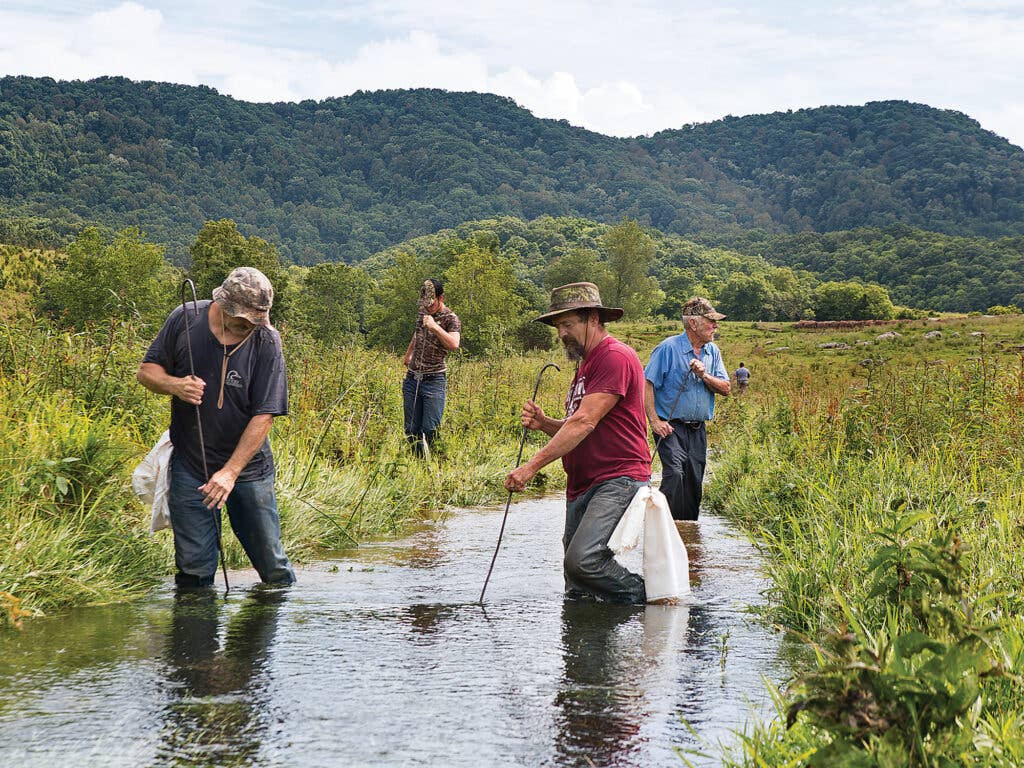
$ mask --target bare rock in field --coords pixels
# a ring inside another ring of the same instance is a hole
[[[872,367],[875,363],[874,359],[869,358],[865,358],[867,359],[862,359],[859,363],[860,366],[865,367]]]
[[[881,341],[885,341],[894,340],[902,338],[902,334],[894,331],[890,331],[881,334],[876,337],[876,340]]]
[[[826,342],[818,345],[818,349],[850,349],[849,345],[844,342]]]
[[[942,337],[942,332],[938,330],[927,331],[923,336],[927,339],[937,339]]]
[[[981,331],[970,332],[970,336],[975,337],[984,337],[985,333]]]
[[[874,343],[870,340],[860,340],[855,343],[859,346],[869,346],[873,344]]]

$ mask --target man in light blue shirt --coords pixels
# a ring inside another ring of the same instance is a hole
[[[706,459],[706,437],[705,422],[713,418],[715,395],[729,396],[731,390],[730,379],[719,349],[712,341],[719,321],[726,316],[715,310],[707,299],[695,296],[683,305],[684,333],[668,338],[656,347],[645,370],[645,409],[657,442],[657,448],[663,467],[661,490],[667,498],[674,520],[694,520],[698,519]]]

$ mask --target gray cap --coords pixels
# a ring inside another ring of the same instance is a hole
[[[213,298],[229,316],[244,318],[256,325],[270,325],[269,312],[273,302],[274,293],[272,285],[268,278],[259,270],[251,267],[238,267],[231,272],[220,286],[213,290]]]

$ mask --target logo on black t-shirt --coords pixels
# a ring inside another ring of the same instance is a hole
[[[244,380],[238,372],[234,370],[229,370],[225,379],[225,386],[236,388],[244,388],[245,384]]]

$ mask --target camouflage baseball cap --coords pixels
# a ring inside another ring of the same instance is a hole
[[[702,317],[709,320],[716,321],[723,319],[727,316],[717,311],[710,302],[710,301],[702,297],[693,297],[683,305],[681,314],[683,318],[690,317]]]
[[[577,282],[557,287],[552,290],[548,312],[535,319],[551,325],[554,317],[568,311],[593,308],[600,310],[602,322],[612,321],[620,319],[623,314],[623,309],[603,307],[598,287],[594,284],[589,282]]]
[[[260,271],[251,267],[238,267],[231,272],[220,286],[213,290],[213,298],[229,316],[244,318],[256,325],[270,325],[269,312],[273,302],[274,292],[270,280]]]

